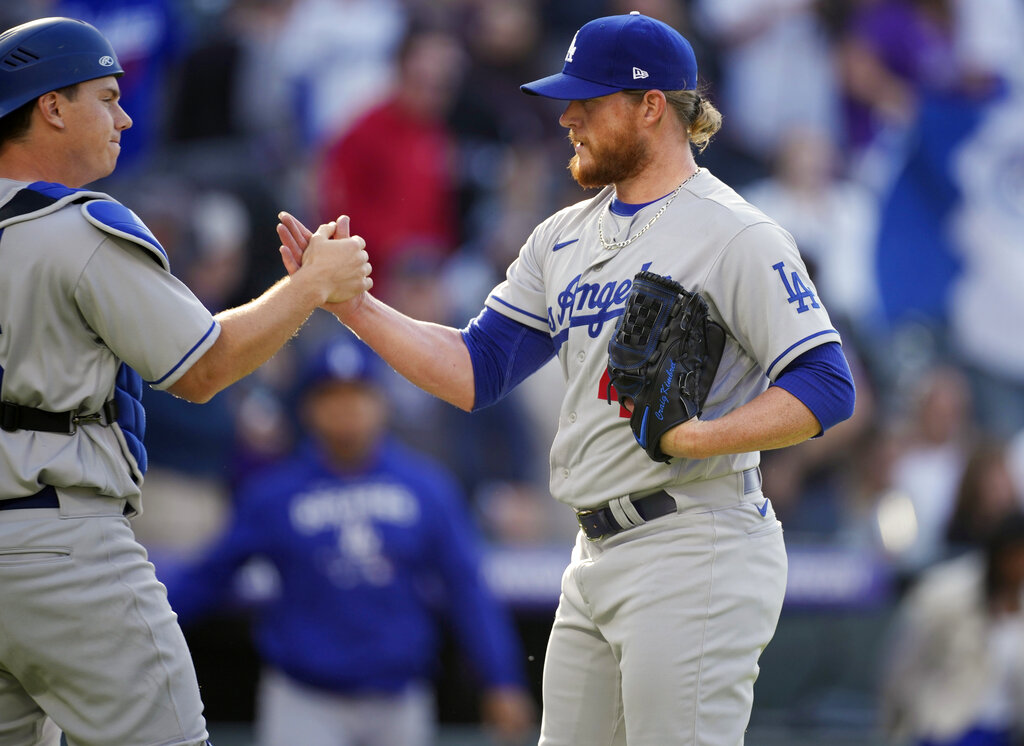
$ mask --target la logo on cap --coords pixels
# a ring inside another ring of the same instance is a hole
[[[584,24],[574,35],[566,53],[562,71],[520,86],[524,92],[562,100],[582,100],[601,97],[625,90],[641,88],[668,91],[696,89],[697,75],[696,59],[690,43],[676,30],[663,22],[636,12],[627,14],[601,17]]]

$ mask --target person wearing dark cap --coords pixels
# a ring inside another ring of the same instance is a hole
[[[142,486],[147,465],[144,437],[143,383],[194,402],[205,402],[267,361],[326,299],[343,300],[371,286],[363,239],[332,240],[333,225],[323,226],[314,240],[314,261],[248,304],[215,315],[172,273],[164,248],[137,215],[107,195],[83,187],[112,173],[133,120],[119,105],[121,66],[108,40],[91,25],[71,18],[43,18],[0,33],[0,639],[0,743],[4,746],[58,746],[63,731],[70,746],[198,746],[208,738],[192,660],[165,593],[127,519],[142,513]]]
[[[525,92],[567,102],[560,118],[575,151],[568,168],[581,187],[601,189],[596,196],[555,213],[535,229],[478,316],[463,330],[413,320],[367,294],[327,308],[411,382],[465,410],[489,406],[555,355],[568,384],[550,457],[552,496],[576,511],[581,529],[566,573],[544,663],[541,745],[736,746],[744,742],[760,655],[774,633],[786,590],[787,562],[781,526],[761,488],[759,451],[797,444],[851,416],[854,385],[839,339],[790,234],[696,162],[694,150],[703,150],[722,123],[720,115],[698,86],[696,58],[688,41],[672,27],[635,12],[595,19],[581,27],[570,42],[561,72],[522,86]],[[628,400],[620,407],[607,373],[610,341],[640,271],[668,277],[706,300],[711,319],[725,330],[724,351],[702,413],[662,432],[652,453],[634,437]],[[281,214],[282,257],[290,272],[299,268],[308,231],[290,216]]]
[[[487,587],[481,573],[480,540],[455,478],[436,463],[402,445],[388,433],[388,406],[381,377],[390,371],[367,346],[348,335],[327,341],[309,360],[300,377],[298,409],[307,436],[289,457],[253,476],[238,489],[234,512],[226,530],[195,563],[164,576],[171,602],[186,630],[199,617],[223,604],[237,571],[251,558],[262,558],[277,570],[278,594],[255,610],[254,643],[264,664],[257,711],[257,739],[260,746],[361,744],[367,746],[428,746],[434,742],[436,722],[431,684],[446,624],[480,681],[482,719],[509,743],[518,743],[533,730],[535,704],[524,685],[520,645],[506,612]]]

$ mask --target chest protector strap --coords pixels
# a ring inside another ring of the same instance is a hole
[[[73,434],[79,425],[92,424],[109,426],[116,421],[124,435],[129,450],[142,474],[146,472],[148,461],[143,441],[145,430],[145,414],[141,399],[143,387],[142,377],[123,361],[118,370],[112,399],[107,401],[99,413],[81,414],[75,411],[55,412],[0,401],[0,429],[11,431],[18,429]],[[82,203],[81,209],[87,220],[101,230],[139,245],[165,270],[170,269],[166,252],[145,225],[130,210],[101,192],[73,189],[58,184],[36,182],[18,191],[0,207],[0,232],[8,225],[40,217],[72,203]],[[0,366],[0,392],[2,392],[3,368]]]

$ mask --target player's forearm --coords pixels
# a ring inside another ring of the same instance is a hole
[[[792,394],[778,387],[772,387],[753,400],[720,418],[712,420],[691,420],[665,433],[661,445],[665,453],[673,457],[699,459],[721,455],[784,448],[804,441],[818,434],[822,428],[814,414]]]
[[[350,303],[326,307],[399,373],[419,388],[467,412],[472,409],[475,397],[472,361],[460,332],[454,328],[410,318],[368,294],[363,294]]]
[[[280,281],[258,298],[246,304],[220,313],[215,316],[221,327],[220,335],[213,345],[169,390],[174,394],[190,401],[201,403],[207,401],[220,391],[251,373],[268,360],[293,336],[323,300],[324,294],[323,288],[315,283],[304,281],[297,276]]]

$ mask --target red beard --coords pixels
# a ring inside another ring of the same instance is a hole
[[[586,188],[600,188],[609,184],[620,183],[640,173],[650,161],[647,145],[636,132],[624,129],[612,133],[610,141],[600,146],[587,142],[584,147],[589,153],[588,163],[584,166],[578,153],[571,158],[568,165],[570,173],[580,186]],[[569,138],[572,143],[578,142],[574,132],[570,129]]]

